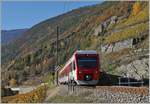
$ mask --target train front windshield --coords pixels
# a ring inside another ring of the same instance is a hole
[[[97,66],[97,58],[96,57],[92,58],[88,57],[79,57],[77,61],[79,68],[83,67],[81,68],[88,68],[86,69],[90,68],[93,68]]]

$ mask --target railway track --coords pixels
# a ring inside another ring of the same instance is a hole
[[[96,90],[97,89],[103,90],[101,89],[105,90],[115,93],[127,93],[140,95],[144,96],[148,96],[149,94],[149,88],[147,87],[137,87],[123,86],[96,86]]]
[[[149,94],[149,88],[147,87],[138,87],[124,86],[72,86],[71,85],[72,89],[70,89],[75,91],[81,89],[87,90],[85,89],[90,90],[98,90],[96,91],[100,90],[107,91],[115,93],[124,93],[135,94],[144,96],[148,96]]]
[[[60,86],[61,90],[60,90],[62,94],[60,95],[65,96],[63,95],[67,93],[65,92],[69,92],[67,94],[67,96],[80,96],[84,98],[85,99],[89,100],[93,100],[93,102],[102,103],[100,102],[111,103],[148,103],[150,101],[149,98],[149,88],[147,87],[139,87],[123,86],[74,86],[74,92],[73,89],[72,89],[68,90],[68,86],[66,85],[62,85]],[[73,88],[73,86],[71,87]]]

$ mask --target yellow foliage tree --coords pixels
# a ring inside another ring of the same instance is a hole
[[[141,6],[140,1],[139,3],[138,1],[134,3],[133,8],[133,15],[135,15],[139,13],[141,9]]]

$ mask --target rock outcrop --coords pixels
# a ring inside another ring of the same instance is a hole
[[[101,23],[95,30],[94,36],[95,34],[95,36],[99,36],[101,32],[102,33],[104,31],[104,27]]]
[[[132,48],[133,39],[130,39],[126,40],[114,43],[110,44],[103,45],[101,46],[102,52],[106,53],[115,52],[125,48]]]
[[[148,78],[149,74],[148,76],[149,72],[148,74],[149,67],[148,63],[149,59],[148,58],[144,58],[140,60],[136,60],[126,65],[122,65],[116,68],[115,70],[118,71],[121,76],[132,78],[139,80],[143,79],[144,78]]]
[[[104,32],[110,24],[115,24],[117,22],[118,18],[117,16],[112,16],[112,17],[108,19],[99,25],[95,30],[95,31],[94,35],[97,36],[98,36]]]

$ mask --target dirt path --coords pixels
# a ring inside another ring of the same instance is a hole
[[[57,94],[60,89],[58,88],[60,87],[54,87],[56,88],[49,89],[47,92],[47,96],[44,102],[45,103],[46,101],[47,103],[49,99]]]

